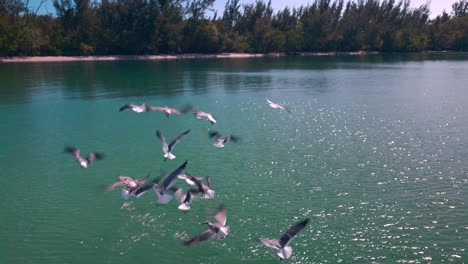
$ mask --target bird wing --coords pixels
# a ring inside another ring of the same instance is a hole
[[[180,167],[175,170],[165,178],[163,180],[160,186],[160,187],[164,192],[168,190],[174,183],[177,178],[178,175],[182,173],[185,168],[188,161],[185,161]]]
[[[279,241],[280,240],[275,239],[261,238],[257,238],[257,241],[261,242],[261,243],[270,248],[277,249],[281,248]]]
[[[304,220],[291,226],[286,232],[280,239],[279,242],[281,247],[286,247],[294,238],[301,230],[303,230],[309,221],[308,217],[307,219]]]
[[[91,152],[88,156],[86,160],[87,160],[90,165],[95,160],[97,160],[95,159],[99,160],[103,158],[103,155],[101,153]]]
[[[145,183],[149,177],[150,175],[149,173],[145,178],[141,179],[136,179],[135,182],[140,183]]]
[[[139,197],[149,190],[151,190],[155,184],[155,183],[152,182],[152,183],[147,184],[138,188],[135,192],[135,197]]]
[[[265,98],[268,103],[271,104],[275,104],[273,102],[266,98]]]
[[[199,234],[188,241],[184,242],[184,245],[187,246],[193,246],[207,241],[215,237],[216,235],[216,233],[210,229],[207,230]]]
[[[206,177],[207,186],[211,189],[211,177],[207,176],[209,177]]]
[[[174,193],[176,197],[178,202],[181,203],[183,203],[182,199],[183,197],[183,190],[182,188],[178,188]]]
[[[119,181],[121,182],[117,182],[108,186],[106,189],[106,191],[111,191],[113,190],[118,186],[124,185],[128,184],[124,181]]]
[[[240,138],[238,136],[230,135],[230,140],[234,142],[239,142],[240,140]]]
[[[164,137],[160,131],[158,129],[156,132],[156,135],[162,143],[162,148],[164,152],[164,153],[168,153],[169,151],[169,149],[166,141]]]
[[[216,223],[222,225],[220,226],[225,226],[227,219],[226,210],[222,204],[217,211],[215,217]]]
[[[64,151],[67,153],[69,153],[73,154],[74,157],[76,161],[81,162],[85,160],[79,155],[81,154],[80,149],[73,147],[66,146]]]
[[[217,131],[212,131],[210,132],[209,133],[209,137],[212,138],[214,137],[216,141],[217,140],[220,138],[221,138],[222,135],[221,132]]]
[[[152,111],[163,111],[166,109],[163,107],[159,107],[149,106],[149,109]]]
[[[127,109],[130,109],[137,106],[133,104],[127,104],[123,106],[119,109],[119,111],[123,111]]]
[[[180,141],[180,139],[190,132],[190,129],[186,131],[181,134],[172,140],[168,147],[169,151],[171,151],[174,146]]]

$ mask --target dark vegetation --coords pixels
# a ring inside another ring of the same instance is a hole
[[[379,0],[351,0],[346,3],[342,0],[315,0],[312,4],[291,9],[287,8],[274,12],[270,3],[259,0],[253,4],[240,5],[238,0],[229,0],[222,15],[210,12],[215,0],[103,0],[97,3],[86,0],[53,0],[56,14],[38,15],[37,11],[29,9],[27,0],[0,0],[0,56],[79,55],[115,55],[241,52],[267,53],[275,52],[379,51],[388,52],[408,52],[432,50],[468,51],[468,0],[461,0],[453,5],[451,14],[443,13],[430,20],[428,3],[412,10],[409,6],[409,1]]]

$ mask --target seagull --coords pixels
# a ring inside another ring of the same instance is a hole
[[[215,224],[207,221],[200,224],[208,224],[209,229],[199,234],[188,241],[184,242],[183,245],[188,246],[193,246],[210,240],[216,237],[217,239],[222,240],[229,234],[230,230],[229,226],[226,226],[226,219],[227,221],[226,213],[226,209],[221,205],[218,209],[215,216]]]
[[[211,114],[212,113],[208,113],[200,111],[195,109],[193,112],[193,115],[197,117],[197,119],[204,119],[210,121],[212,125],[213,124],[217,122]]]
[[[257,238],[257,240],[266,246],[274,249],[278,250],[277,254],[281,259],[285,259],[289,258],[292,254],[292,249],[289,244],[301,230],[303,230],[309,221],[308,218],[291,226],[286,232],[280,239]]]
[[[291,112],[289,108],[284,107],[278,104],[274,103],[273,102],[266,98],[266,100],[271,108],[278,108],[286,111]]]
[[[152,188],[155,192],[158,198],[157,202],[160,204],[167,204],[172,199],[171,195],[166,194],[171,188],[177,179],[178,175],[183,173],[183,171],[185,168],[188,161],[185,161],[182,165],[167,176],[161,181],[161,183],[154,184]]]
[[[175,114],[180,115],[183,113],[177,109],[166,107],[168,106],[162,107],[155,107],[151,106],[149,107],[151,111],[160,111],[166,114],[167,118],[168,117],[172,114]]]
[[[230,134],[228,134],[223,140],[221,132],[217,131],[214,131],[209,133],[209,137],[213,138],[214,137],[216,142],[213,145],[218,148],[223,148],[226,143],[230,141],[237,142],[239,141],[239,138]]]
[[[178,209],[183,210],[188,210],[191,208],[190,205],[193,199],[193,196],[191,190],[187,191],[187,194],[184,195],[183,193],[183,189],[182,188],[178,188],[176,192],[173,194],[175,194],[177,199],[180,204],[178,207]]]
[[[178,178],[181,179],[185,180],[187,183],[188,184],[193,186],[194,184],[195,186],[197,181],[200,181],[204,178],[202,177],[195,177],[187,173],[183,174],[178,175]]]
[[[124,186],[121,193],[123,198],[126,200],[131,196],[135,196],[137,197],[141,196],[142,193],[137,196],[135,195],[137,191],[141,188],[140,184],[144,184],[149,177],[149,175],[142,179],[134,179],[130,177],[121,175],[120,175],[116,177],[120,180],[119,181],[113,184],[109,185],[106,189],[106,191],[111,191],[115,189],[116,187],[120,186]]]
[[[127,109],[130,109],[137,113],[146,112],[150,111],[150,110],[149,106],[145,103],[144,103],[141,105],[127,104],[123,106],[119,109],[119,111],[123,111]]]
[[[69,153],[73,154],[75,159],[81,166],[81,167],[86,168],[92,163],[96,160],[99,160],[103,158],[103,154],[101,153],[94,152],[90,152],[87,158],[85,159],[81,157],[80,153],[80,149],[74,147],[66,146],[64,150],[65,153]]]
[[[171,152],[175,145],[179,142],[181,138],[190,132],[190,129],[189,129],[173,139],[169,145],[167,145],[165,138],[159,130],[156,131],[156,135],[160,140],[162,143],[162,148],[164,153],[165,161],[168,159],[166,158],[173,159],[177,157],[171,153]]]
[[[179,175],[178,178],[183,179],[190,185],[196,185],[197,189],[193,188],[189,190],[192,194],[193,195],[199,195],[199,194],[203,195],[203,198],[208,199],[213,199],[215,194],[215,192],[211,187],[211,179],[210,177],[206,177],[207,185],[203,184],[202,179],[204,178],[202,177],[195,177],[187,173],[181,175]]]

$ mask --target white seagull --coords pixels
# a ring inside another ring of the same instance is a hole
[[[291,112],[289,108],[284,107],[278,104],[274,103],[273,102],[266,98],[266,100],[271,108],[278,108],[286,111]]]
[[[223,140],[221,132],[217,131],[214,131],[209,133],[209,137],[213,138],[214,136],[215,140],[215,143],[213,143],[214,146],[218,148],[223,148],[226,143],[230,141],[237,142],[239,141],[239,138],[236,136],[234,136],[231,134],[226,135],[226,136]]]
[[[81,157],[80,153],[80,149],[73,147],[66,146],[64,150],[65,153],[72,153],[75,159],[81,166],[81,167],[86,168],[92,163],[96,160],[99,160],[103,158],[103,154],[101,153],[94,152],[90,152],[87,158],[85,159]]]
[[[168,106],[162,107],[156,107],[150,106],[150,110],[153,111],[160,111],[164,113],[168,117],[170,116],[168,115],[175,114],[180,115],[183,113],[177,109],[166,107]]]
[[[229,226],[226,226],[227,217],[226,214],[226,209],[221,205],[218,209],[215,216],[215,224],[207,221],[200,224],[208,224],[209,229],[199,234],[188,241],[182,243],[186,246],[193,246],[210,240],[216,237],[217,239],[221,240],[225,238],[229,234],[230,230]]]
[[[165,161],[168,158],[172,160],[173,159],[177,157],[171,153],[172,150],[175,146],[180,140],[181,138],[190,132],[190,129],[189,129],[178,136],[172,140],[170,144],[168,145],[165,139],[165,138],[159,130],[156,131],[156,135],[162,143],[162,149],[164,153]]]
[[[304,220],[291,226],[286,232],[280,239],[257,238],[257,240],[266,246],[274,249],[278,250],[277,254],[281,259],[285,259],[289,258],[292,254],[292,249],[289,244],[301,230],[303,230],[309,221],[308,218]]]
[[[183,192],[183,190],[182,188],[178,188],[175,193],[174,193],[180,205],[178,207],[179,210],[188,210],[192,207],[190,205],[193,199],[193,195],[191,191],[189,190],[184,196]]]
[[[123,111],[127,109],[130,109],[137,113],[146,112],[150,111],[150,107],[145,103],[141,104],[143,105],[127,104],[125,105],[120,108],[119,111]]]
[[[211,124],[213,124],[217,122],[213,116],[209,113],[203,112],[198,110],[194,110],[193,113],[193,115],[197,117],[197,119],[202,119],[207,120],[211,122]]]
[[[167,176],[161,181],[161,183],[154,184],[154,186],[152,187],[156,194],[158,198],[157,202],[160,204],[167,204],[172,198],[172,196],[167,194],[167,193],[171,188],[177,179],[178,174],[182,174],[187,164],[186,160],[182,165]]]

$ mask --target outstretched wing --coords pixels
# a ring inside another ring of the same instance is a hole
[[[160,187],[161,187],[163,191],[167,191],[175,182],[175,179],[176,181],[178,175],[182,173],[186,166],[188,161],[185,161],[180,167],[175,170],[165,178],[163,179],[161,184]]]
[[[279,249],[281,247],[279,243],[279,240],[275,239],[261,238],[257,238],[257,241],[261,242],[261,243],[270,248],[277,249]]]
[[[222,205],[221,204],[217,211],[215,217],[216,223],[221,224],[219,225],[225,226],[227,219],[226,210],[224,206]]]
[[[166,109],[163,107],[159,107],[149,106],[149,109],[152,111],[163,111]]]
[[[184,244],[182,245],[189,246],[193,246],[207,241],[215,237],[216,233],[210,229],[209,229],[205,231],[193,238],[188,241],[184,242]]]
[[[119,181],[121,182],[117,182],[108,186],[107,185],[106,191],[110,191],[114,190],[117,186],[125,185],[128,183],[124,181]]]
[[[92,152],[88,155],[87,160],[90,165],[95,160],[97,159],[98,160],[104,159],[103,158],[104,155],[101,153]]]
[[[209,132],[209,137],[212,138],[214,137],[217,141],[220,137],[221,138],[222,135],[221,132],[217,131],[213,131]]]
[[[190,129],[186,131],[181,134],[172,140],[168,147],[168,148],[170,152],[173,148],[181,139],[183,137],[190,132]]]
[[[294,238],[301,230],[303,230],[309,221],[308,217],[307,219],[304,220],[291,226],[286,232],[280,239],[279,242],[281,247],[286,247]]]
[[[160,131],[158,129],[156,132],[156,135],[162,143],[162,148],[164,152],[164,153],[168,153],[169,151],[169,149],[166,141],[164,137]]]
[[[119,111],[123,111],[127,109],[130,109],[136,106],[132,104],[127,104],[123,106],[119,109]]]

